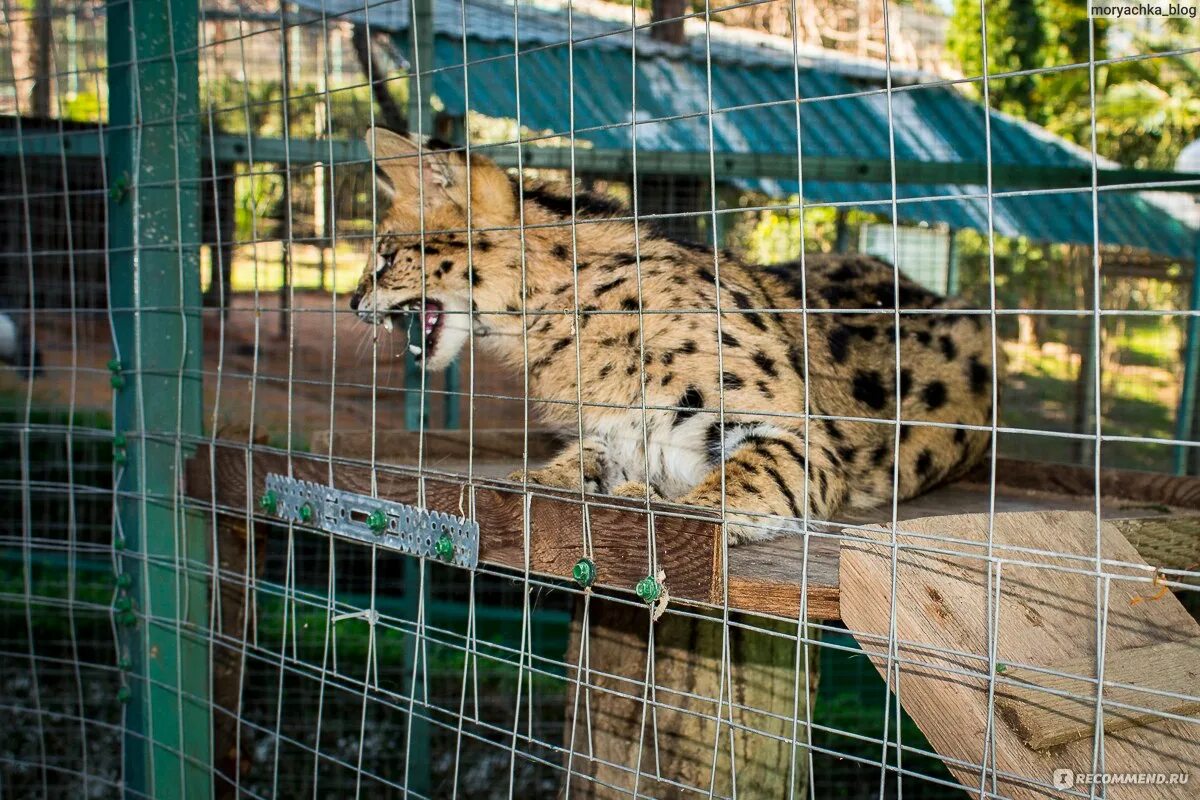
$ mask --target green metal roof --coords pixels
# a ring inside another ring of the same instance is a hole
[[[628,149],[636,142],[639,151],[705,152],[709,147],[708,61],[703,37],[693,37],[686,47],[653,42],[644,28],[631,35],[628,22],[589,17],[576,10],[569,30],[566,14],[522,5],[519,9],[480,0],[435,0],[435,94],[450,113],[465,113],[468,86],[471,109],[488,116],[518,119],[528,128],[565,134],[571,130],[572,87],[576,140],[603,149]],[[794,69],[791,48],[747,44],[734,33],[714,24],[711,42],[712,141],[716,152],[795,153],[797,145],[795,99],[798,79],[803,156],[810,157],[890,158],[888,98],[879,64],[806,54]],[[922,84],[920,75],[904,73],[890,97],[896,161],[986,163],[986,110],[946,85]],[[1143,192],[1106,190],[1099,193],[1099,238],[1103,243],[1132,246],[1190,260],[1197,232]],[[1092,192],[1076,190],[994,198],[994,230],[1044,241],[1092,243]],[[986,187],[945,184],[898,184],[899,218],[987,230]],[[991,163],[1079,167],[1091,163],[1088,154],[1038,127],[991,111]],[[804,181],[806,202],[846,203],[887,213],[892,189],[887,183]],[[406,53],[411,46],[406,32],[409,1],[370,7],[371,27],[394,31],[397,46]],[[731,179],[780,198],[797,192],[797,181]],[[303,5],[323,4],[329,14],[340,6],[353,19],[354,0],[304,0]]]

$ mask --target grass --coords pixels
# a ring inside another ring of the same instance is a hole
[[[335,249],[324,248],[325,270],[320,269],[322,250],[313,245],[295,244],[292,248],[292,285],[299,290],[318,290],[328,292],[348,293],[354,290],[368,256],[361,251],[342,243]],[[283,247],[280,241],[268,241],[236,248],[230,274],[231,289],[235,292],[276,292],[284,285]],[[213,278],[213,250],[205,246],[201,256],[201,290],[208,290]]]
[[[1181,333],[1179,327],[1149,320],[1130,323],[1109,341],[1116,356],[1106,368],[1102,385],[1102,429],[1105,434],[1164,439],[1173,438],[1181,374],[1180,355]],[[1077,386],[1081,357],[1061,344],[1038,348],[1005,341],[1004,346],[1010,371],[1001,389],[1001,425],[1040,431],[1067,432],[1075,430]],[[1171,469],[1172,447],[1151,443],[1108,443],[1103,447],[1104,466],[1166,472]],[[1001,439],[1002,452],[1019,457],[1061,462],[1076,461],[1079,443],[1064,438],[1010,435]]]

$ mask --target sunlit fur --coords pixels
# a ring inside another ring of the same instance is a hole
[[[644,221],[636,229],[629,211],[616,201],[558,184],[520,183],[485,158],[472,155],[469,186],[463,154],[432,142],[421,148],[407,138],[376,129],[367,137],[393,195],[377,244],[380,261],[367,266],[357,292],[357,309],[366,321],[381,322],[386,311],[424,297],[452,311],[425,368],[443,368],[460,351],[474,325],[476,357],[498,358],[528,378],[532,403],[546,425],[574,432],[581,416],[584,438],[527,478],[534,483],[615,493],[725,509],[733,542],[799,529],[798,518],[828,519],[843,507],[890,503],[894,481],[901,501],[968,470],[987,449],[985,431],[894,423],[897,389],[904,423],[929,421],[958,426],[990,425],[993,381],[989,325],[901,276],[883,262],[860,255],[811,255],[787,266],[747,267],[732,254],[667,239]],[[899,315],[900,377],[896,375],[897,296],[901,307],[932,312]]]

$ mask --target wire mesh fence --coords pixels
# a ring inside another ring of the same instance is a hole
[[[746,3],[442,0],[37,0],[0,5],[0,535],[0,795],[8,797],[1189,797],[1199,776],[1196,589],[1200,568],[1196,383],[1200,370],[1200,167],[1172,164],[1196,126],[1194,19],[1125,23],[1058,6],[1005,12],[994,4]]]

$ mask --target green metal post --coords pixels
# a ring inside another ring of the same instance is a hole
[[[124,743],[125,789],[129,797],[212,797],[208,645],[202,630],[207,623],[208,583],[204,570],[209,558],[204,527],[182,509],[178,490],[182,464],[202,429],[201,327],[198,241],[200,237],[198,87],[198,0],[110,0],[106,10],[110,123],[107,147],[109,188],[110,296],[119,363],[114,364],[115,427],[127,440],[128,455],[119,482],[118,528],[113,535],[121,572],[131,577],[127,600],[134,613],[122,615],[119,659],[124,670],[122,698],[128,702]]]
[[[460,407],[461,395],[461,374],[463,359],[457,359],[448,368],[445,376],[444,415],[444,428],[449,429],[458,429],[461,425]]]
[[[850,246],[850,229],[847,220],[847,212],[845,208],[838,208],[835,213],[835,241],[834,250],[838,253],[844,253],[849,252]]]
[[[1184,372],[1181,396],[1176,416],[1175,438],[1180,441],[1189,441],[1193,439],[1195,427],[1197,383],[1200,372],[1200,317],[1193,315],[1187,317],[1184,359]],[[1188,308],[1191,312],[1200,311],[1200,231],[1196,231],[1192,277]],[[1198,460],[1192,455],[1193,447],[1176,446],[1174,456],[1174,471],[1176,475],[1188,474],[1189,463]]]

